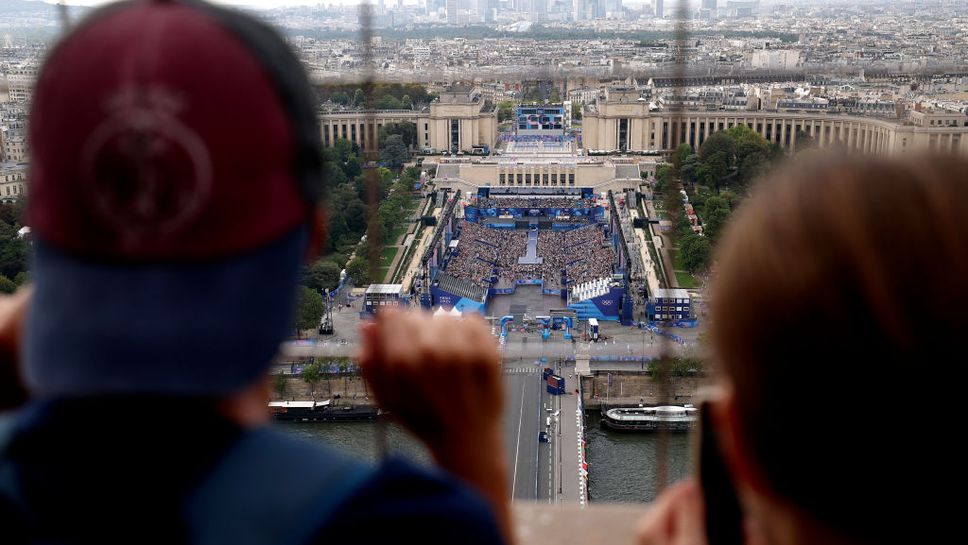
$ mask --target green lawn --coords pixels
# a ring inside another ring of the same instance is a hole
[[[680,288],[688,289],[697,288],[699,285],[698,281],[692,275],[687,272],[677,270],[675,272],[678,283]]]
[[[680,288],[689,289],[698,287],[699,283],[697,279],[685,270],[685,267],[681,264],[680,253],[676,250],[671,250],[670,248],[669,253],[673,261],[673,266],[677,281]]]
[[[669,248],[668,252],[673,262],[673,269],[678,270],[685,270],[681,262],[680,263],[680,258],[678,250]]]

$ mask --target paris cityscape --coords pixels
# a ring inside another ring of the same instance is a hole
[[[252,0],[228,3],[279,30],[313,85],[314,113],[325,165],[327,234],[321,253],[303,269],[294,328],[270,367],[271,399],[267,409],[285,431],[375,461],[387,450],[426,465],[434,456],[380,408],[357,363],[361,324],[392,308],[421,309],[436,316],[482,316],[500,353],[504,397],[502,430],[511,501],[580,506],[653,502],[664,485],[694,475],[697,461],[690,435],[695,434],[703,389],[712,374],[708,322],[718,243],[760,180],[793,161],[840,154],[898,159],[923,153],[968,158],[968,4],[962,0],[439,0],[320,3]],[[64,31],[104,4],[95,0],[68,4],[10,0],[0,7],[0,290],[9,294],[31,282],[31,226],[21,214],[31,192],[30,117],[37,77]]]

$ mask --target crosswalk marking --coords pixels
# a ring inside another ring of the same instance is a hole
[[[537,367],[517,367],[515,368],[504,368],[503,371],[506,374],[532,374],[536,375],[541,373],[542,369]]]

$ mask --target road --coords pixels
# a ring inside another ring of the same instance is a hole
[[[505,389],[505,447],[508,461],[511,499],[524,500],[548,500],[551,487],[549,483],[549,455],[550,443],[538,443],[538,433],[545,429],[546,414],[543,405],[548,403],[549,396],[545,392],[541,379],[541,367],[528,363],[515,362],[505,364],[503,377]]]

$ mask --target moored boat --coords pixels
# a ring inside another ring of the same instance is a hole
[[[608,409],[603,413],[600,425],[605,428],[621,431],[628,431],[651,432],[662,430],[673,432],[686,432],[693,428],[698,420],[698,409],[691,406],[655,406],[651,407],[629,407]]]
[[[369,405],[342,405],[333,404],[331,399],[322,401],[279,401],[269,402],[268,407],[270,413],[276,420],[309,422],[314,421],[367,421],[376,419],[380,414],[380,409]]]

